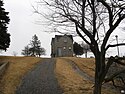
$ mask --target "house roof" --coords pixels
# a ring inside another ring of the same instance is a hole
[[[55,35],[55,38],[59,39],[60,38],[66,36],[70,38],[72,41],[73,39],[72,35],[68,35],[64,34],[66,35]]]
[[[55,43],[55,39],[56,38],[57,40],[62,37],[66,36],[69,37],[73,42],[73,38],[72,35],[68,35],[64,34],[66,35],[56,35],[55,34],[55,38],[53,38],[52,37],[51,44]]]

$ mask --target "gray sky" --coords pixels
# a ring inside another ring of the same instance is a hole
[[[19,56],[20,54],[21,56],[21,52],[24,47],[25,46],[29,44],[31,39],[33,38],[31,37],[35,34],[37,35],[41,42],[41,46],[45,48],[47,56],[50,56],[51,50],[51,38],[54,37],[55,34],[57,34],[57,33],[49,34],[51,33],[47,33],[43,32],[45,31],[47,27],[40,25],[35,24],[35,20],[36,22],[39,18],[39,15],[33,13],[33,10],[31,6],[32,4],[34,5],[36,0],[4,0],[4,7],[9,14],[10,18],[10,24],[8,26],[8,31],[11,35],[11,40],[10,47],[7,52],[3,52],[3,55],[13,55],[13,51],[17,52]],[[121,36],[120,39],[125,39],[125,32],[121,32],[121,29],[119,33],[116,32],[120,30],[116,30],[113,34],[115,36],[116,34],[120,34],[118,35]],[[114,54],[114,56],[117,52],[116,48],[112,48],[114,49],[110,49],[109,52],[110,54]],[[125,55],[125,47],[120,47],[120,53],[123,55]],[[81,39],[77,38],[74,39],[77,41],[81,41]],[[43,20],[44,20],[44,18],[40,18]],[[43,10],[44,12],[44,9]]]
[[[31,4],[35,3],[34,0],[4,0],[4,6],[6,10],[7,11],[9,12],[10,20],[10,24],[8,26],[8,31],[11,35],[11,39],[10,48],[8,48],[8,51],[4,53],[4,52],[2,53],[8,55],[12,55],[14,51],[18,53],[18,55],[21,55],[21,51],[24,47],[25,46],[29,44],[31,39],[33,38],[31,37],[35,34],[37,35],[41,42],[41,46],[45,48],[46,49],[46,53],[48,57],[50,54],[50,48],[51,38],[54,37],[54,34],[51,34],[43,32],[45,30],[44,26],[39,25],[35,24],[35,21],[39,19],[38,18],[39,16],[33,13],[33,8],[32,10]]]

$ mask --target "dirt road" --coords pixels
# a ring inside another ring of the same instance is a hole
[[[55,77],[54,71],[55,63],[53,59],[45,59],[37,65],[34,69],[27,74],[26,75],[23,79],[22,83],[21,84],[17,89],[16,94],[62,94],[62,91],[59,86],[56,78]]]

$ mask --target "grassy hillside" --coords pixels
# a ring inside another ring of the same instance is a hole
[[[35,64],[41,60],[40,58],[30,57],[11,57],[1,56],[0,58],[0,62],[9,62],[9,66],[5,74],[1,80],[0,83],[0,92],[3,92],[3,94],[14,94],[14,90],[15,91],[17,86],[20,84],[22,78],[29,70],[33,68]]]
[[[64,94],[92,94],[93,88],[93,81],[89,80],[87,77],[83,77],[87,75],[90,79],[91,78],[95,79],[94,78],[94,71],[95,69],[94,58],[90,58],[86,59],[84,58],[80,58],[70,57],[72,58],[66,57],[68,58],[56,58],[56,66],[55,71],[57,79],[59,83],[59,84],[64,91]],[[20,84],[21,80],[25,74],[35,66],[41,59],[42,58],[28,57],[7,57],[1,56],[0,58],[0,62],[9,62],[9,66],[5,74],[1,80],[0,83],[0,94],[3,92],[3,94],[14,94],[14,92],[19,84]],[[102,94],[119,94],[115,89],[111,89],[110,87],[106,87],[102,89]],[[77,66],[80,71],[84,72],[86,75],[83,75],[83,76],[76,71],[76,67],[74,66]]]
[[[55,72],[56,72],[59,83],[64,90],[64,94],[92,94],[92,88],[90,88],[94,85],[89,81],[87,81],[74,71],[72,67],[68,62],[69,61],[67,61],[63,59],[57,59],[56,68]]]
[[[94,80],[94,70],[95,66],[94,62],[94,58],[86,58],[88,59],[83,58],[79,58],[71,57],[72,58],[66,57],[68,58],[58,58],[57,60],[56,67],[55,71],[57,75],[56,75],[59,82],[59,83],[64,90],[64,94],[92,94],[93,88],[93,82],[88,79],[93,78]],[[110,88],[112,87],[105,86],[102,90],[102,94],[121,94],[116,91],[117,90]],[[83,75],[77,73],[76,68],[75,69],[74,65],[77,66],[78,66],[79,69],[86,74],[86,75],[81,76]],[[87,75],[89,78],[84,79],[86,78],[83,77]],[[69,62],[72,62],[76,64],[72,65],[71,63]]]

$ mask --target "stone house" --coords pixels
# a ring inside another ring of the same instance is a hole
[[[66,35],[55,35],[55,38],[52,38],[51,45],[51,57],[72,57],[73,55],[73,39],[72,35],[68,35],[64,34]]]

